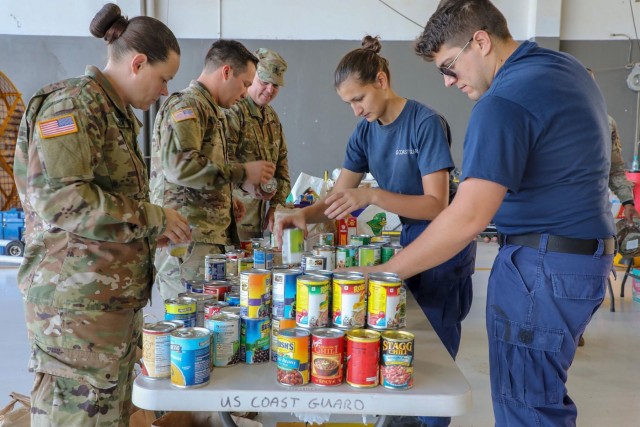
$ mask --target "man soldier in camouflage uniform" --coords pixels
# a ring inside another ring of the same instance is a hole
[[[287,155],[287,147],[281,123],[276,112],[269,103],[275,99],[284,83],[284,74],[287,68],[287,63],[279,54],[270,49],[260,48],[256,52],[259,61],[253,83],[248,90],[248,96],[226,111],[229,127],[229,146],[238,161],[266,160],[277,164],[274,177],[277,181],[277,188],[268,194],[258,186],[246,190],[238,188],[234,190],[234,198],[241,201],[247,211],[238,226],[240,240],[248,240],[255,237],[262,237],[265,229],[272,230],[275,209],[277,205],[283,205],[290,191],[290,182]]]
[[[25,315],[32,352],[29,369],[36,372],[32,395],[31,426],[96,426],[107,427],[128,425],[136,349],[142,326],[142,309],[149,299],[153,278],[152,254],[158,241],[189,241],[188,221],[172,209],[149,204],[147,173],[143,157],[137,146],[137,136],[140,126],[131,107],[146,109],[162,95],[167,95],[166,83],[176,74],[179,64],[179,46],[171,31],[161,22],[147,17],[123,18],[117,5],[107,3],[92,22],[91,33],[109,42],[109,60],[104,71],[88,65],[85,75],[46,86],[33,95],[22,121],[16,147],[14,171],[16,184],[26,215],[25,257],[18,273],[18,282],[25,301]]]
[[[198,79],[191,82],[188,88],[173,94],[166,100],[157,115],[153,135],[151,166],[151,200],[159,205],[173,207],[187,217],[192,228],[193,239],[183,259],[172,256],[168,248],[158,249],[155,262],[157,270],[156,282],[164,299],[175,297],[185,290],[181,280],[202,279],[204,274],[204,257],[208,254],[225,253],[225,246],[239,243],[235,224],[232,200],[232,184],[257,185],[268,182],[273,175],[275,167],[272,162],[262,161],[243,163],[229,163],[225,136],[227,124],[222,108],[229,108],[245,96],[255,74],[257,58],[240,43],[232,40],[220,40],[213,43],[206,56],[204,68]]]
[[[623,213],[625,221],[632,222],[634,216],[640,218],[640,214],[636,209],[634,205],[633,190],[633,184],[627,179],[625,171],[625,164],[622,155],[622,148],[615,120],[610,116],[608,116],[609,128],[611,135],[612,148],[611,161],[611,166],[609,178],[609,188],[618,198],[624,208]]]

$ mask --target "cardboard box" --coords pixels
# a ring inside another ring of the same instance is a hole
[[[350,216],[340,220],[336,220],[336,230],[337,228],[336,237],[336,246],[347,245],[352,235],[357,235],[357,218]]]

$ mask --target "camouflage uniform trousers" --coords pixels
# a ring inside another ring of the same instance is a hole
[[[129,309],[116,311],[79,311],[34,304],[25,302],[25,312],[29,337],[33,350],[30,368],[36,372],[34,385],[31,395],[31,427],[55,426],[112,427],[128,426],[130,414],[133,406],[131,399],[136,351],[142,328],[142,310]]]
[[[204,280],[204,264],[205,256],[211,254],[225,254],[225,246],[223,245],[192,242],[189,246],[186,257],[182,259],[182,264],[177,257],[169,255],[167,248],[157,249],[155,259],[156,274],[155,283],[163,300],[177,297],[179,293],[185,292],[185,288],[183,280]]]

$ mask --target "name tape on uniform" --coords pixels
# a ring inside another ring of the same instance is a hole
[[[79,132],[75,119],[71,114],[65,115],[42,121],[38,121],[37,125],[42,138],[50,138]]]
[[[189,119],[195,119],[196,117],[194,112],[192,108],[186,108],[179,110],[172,113],[172,116],[175,122],[178,122],[183,121]]]

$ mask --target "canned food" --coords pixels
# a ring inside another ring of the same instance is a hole
[[[259,247],[254,249],[253,256],[254,263],[253,264],[253,268],[256,269],[271,270],[273,266],[273,250],[269,247]]]
[[[290,265],[295,264],[299,264],[301,261],[301,256],[304,249],[304,232],[300,229],[284,229],[282,236],[282,255],[283,263]]]
[[[288,269],[286,270],[273,270],[272,277],[272,288],[273,286],[272,301],[273,307],[272,311],[273,317],[278,318],[295,319],[295,308],[297,285],[297,277],[302,274],[301,270],[295,269]]]
[[[368,296],[368,310],[367,325],[372,328],[377,329],[396,329],[401,326],[400,321],[401,314],[400,293],[402,282],[397,275],[390,273],[375,273],[369,275]]]
[[[402,250],[402,246],[401,245],[393,244],[387,244],[381,247],[381,263],[385,263],[389,261],[393,256],[397,254]]]
[[[229,304],[223,301],[213,301],[215,302],[205,303],[204,310],[204,317],[205,321],[210,318],[219,313],[220,313],[221,309],[229,306]]]
[[[195,327],[188,327],[173,331],[170,336],[171,356],[171,385],[178,388],[194,388],[206,385],[210,380],[210,332],[208,329]]]
[[[334,234],[332,233],[320,233],[318,236],[318,245],[322,246],[326,245],[327,246],[333,246],[334,244]]]
[[[143,324],[143,344],[142,348],[143,362],[143,366],[142,373],[144,377],[151,379],[161,379],[170,378],[171,371],[170,368],[171,364],[170,353],[170,334],[177,329],[177,325],[171,322],[165,321],[159,321],[159,322]]]
[[[296,327],[296,323],[295,319],[289,319],[277,318],[273,317],[271,322],[272,324],[271,331],[271,348],[273,349],[271,352],[271,360],[277,363],[278,334],[281,330],[288,329]]]
[[[385,331],[381,335],[380,383],[385,387],[392,389],[410,389],[413,385],[413,374],[414,344],[415,338],[414,334],[403,331]]]
[[[302,264],[302,269],[304,273],[306,273],[315,270],[326,270],[327,259],[323,256],[313,255],[308,255],[304,257],[304,264]]]
[[[329,284],[328,278],[322,276],[302,275],[297,277],[296,310],[296,323],[298,326],[311,328],[328,326],[329,304],[328,306]]]
[[[251,269],[253,270],[243,271],[240,275],[240,299],[241,315],[251,318],[262,318],[270,315],[269,304],[271,300],[270,290],[271,272],[267,270],[263,270]]]
[[[274,193],[277,189],[277,181],[275,177],[271,177],[267,183],[260,183],[260,188],[264,193],[269,194]]]
[[[204,327],[204,308],[206,304],[210,303],[215,302],[215,297],[212,295],[201,293],[186,292],[178,294],[178,297],[184,297],[193,298],[196,302],[196,322],[195,326],[200,327]]]
[[[205,281],[200,279],[196,279],[192,280],[183,280],[183,283],[185,287],[185,292],[199,293],[203,293],[203,288]]]
[[[355,246],[351,245],[345,245],[343,246],[338,246],[336,250],[336,264],[337,268],[347,268],[357,266],[356,257],[357,250]]]
[[[231,282],[227,280],[213,280],[205,283],[203,287],[203,293],[213,295],[217,301],[224,301],[226,293],[231,291]]]
[[[391,237],[386,235],[380,235],[378,236],[372,236],[371,239],[371,244],[378,243],[390,244],[391,242]]]
[[[381,250],[380,246],[370,245],[363,245],[358,247],[358,266],[372,266],[379,265],[381,260]]]
[[[363,276],[346,273],[336,273],[333,279],[333,300],[332,305],[333,321],[333,325],[337,327],[346,329],[361,328],[365,327],[366,313],[366,284]]]
[[[263,246],[263,239],[261,238],[251,238],[251,247],[252,251],[251,254],[253,254],[254,253],[256,249],[264,247]]]
[[[361,234],[363,235],[355,235],[351,236],[349,244],[355,246],[371,245],[371,235]]]
[[[197,309],[197,302],[195,299],[186,297],[179,297],[165,300],[165,320],[183,320],[185,328],[193,327],[196,325],[197,315],[196,311]]]
[[[346,382],[350,385],[356,387],[374,387],[378,385],[379,371],[380,343],[380,333],[376,331],[364,329],[355,329],[347,332],[346,337],[346,353],[347,357],[346,378]]]
[[[241,275],[242,272],[245,271],[253,269],[253,257],[246,257],[238,259],[238,275]]]
[[[302,328],[282,329],[278,336],[277,359],[277,382],[282,385],[293,386],[304,385],[309,382],[309,368],[310,356],[309,352],[310,344],[310,331]]]
[[[243,240],[241,241],[240,242],[240,249],[244,252],[239,256],[239,260],[241,258],[252,256],[253,250],[253,244],[252,240]]]
[[[237,277],[239,269],[238,264],[238,260],[245,257],[245,253],[243,249],[236,249],[238,250],[229,251],[225,253],[226,261],[226,277],[228,278],[233,277]]]
[[[337,329],[321,328],[313,331],[311,341],[311,382],[318,385],[327,386],[338,385],[343,382],[343,374],[344,344],[345,340],[343,331]]]
[[[205,271],[204,276],[206,281],[219,280],[224,280],[226,277],[226,256],[223,254],[210,254],[205,256]]]
[[[235,292],[229,292],[225,294],[225,302],[226,302],[231,306],[240,306],[240,294]]]
[[[231,314],[235,315],[239,317],[240,317],[240,312],[241,310],[239,306],[228,306],[220,309],[220,313]]]
[[[255,364],[268,362],[270,358],[271,318],[254,319],[241,316],[241,323],[240,354],[240,361],[250,364]]]
[[[240,317],[230,314],[220,313],[207,320],[206,326],[212,333],[212,347],[211,351],[212,359],[212,363],[214,367],[225,367],[237,364],[240,360]]]
[[[326,258],[324,269],[331,271],[335,270],[336,259],[336,255],[334,246],[324,245],[317,245],[319,246],[314,246],[313,251],[316,256],[320,256]]]
[[[407,291],[405,287],[403,286],[402,286],[399,291],[400,308],[399,311],[399,328],[402,328],[406,326],[406,295]]]

